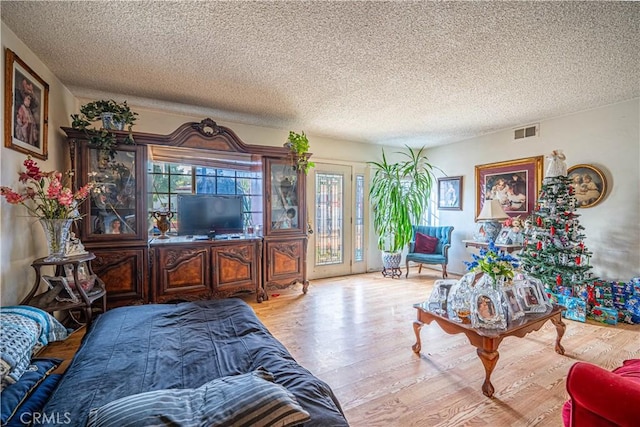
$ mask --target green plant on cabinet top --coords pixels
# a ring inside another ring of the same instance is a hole
[[[315,163],[308,160],[308,156],[310,145],[307,137],[304,132],[298,133],[291,131],[290,130],[287,142],[283,145],[291,150],[294,169],[301,170],[306,174],[308,173],[309,169],[315,166]]]
[[[111,100],[98,100],[83,105],[80,109],[80,114],[75,114],[71,115],[72,121],[72,127],[77,130],[81,130],[85,132],[91,144],[97,148],[105,151],[109,153],[110,158],[114,158],[116,151],[117,139],[114,130],[124,130],[126,125],[128,133],[123,142],[126,144],[134,144],[134,140],[132,134],[132,128],[136,120],[137,113],[132,111],[125,101],[121,104]],[[103,126],[98,129],[88,127],[93,123],[97,121],[101,121]]]

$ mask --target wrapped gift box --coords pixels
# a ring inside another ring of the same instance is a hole
[[[613,300],[613,304],[614,308],[620,309],[624,309],[626,304],[627,298],[629,297],[622,295],[614,295]]]
[[[572,286],[556,286],[555,292],[558,294],[566,296],[574,296],[574,290]]]
[[[629,298],[628,298],[625,304],[625,309],[629,312],[630,318],[633,323],[640,323],[640,295],[635,295]]]
[[[560,305],[565,306],[565,297],[566,296],[555,293],[550,293],[548,294],[549,298],[549,302]]]
[[[578,297],[585,301],[588,301],[588,292],[587,285],[578,285],[574,286],[574,296]]]
[[[617,295],[626,296],[631,296],[634,292],[634,288],[631,282],[615,282],[611,282],[612,295],[616,296]]]
[[[616,325],[618,318],[618,310],[610,308],[601,306],[594,306],[591,310],[591,316],[594,320],[602,322],[607,324]]]
[[[565,302],[564,306],[568,309],[562,312],[562,314],[565,318],[582,322],[586,322],[586,312],[587,314],[586,302],[582,299],[578,297],[568,297],[568,296],[564,298]]]

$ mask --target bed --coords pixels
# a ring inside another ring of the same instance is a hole
[[[126,416],[126,404],[136,407],[129,416],[140,417],[144,414],[162,418],[154,419],[191,420],[181,425],[245,425],[268,424],[265,420],[275,416],[273,425],[348,426],[338,401],[329,386],[297,363],[282,344],[274,338],[247,304],[239,299],[229,299],[170,304],[123,307],[109,311],[98,318],[87,333],[71,364],[42,411],[44,415],[63,414],[66,426],[103,425],[127,425],[125,418],[108,421],[111,415]],[[172,406],[172,402],[180,402],[177,406],[188,406],[187,411],[176,416],[156,413]],[[261,413],[270,403],[283,400],[282,408],[270,409],[268,414]],[[204,408],[210,412],[203,415],[200,405],[206,407],[212,401],[217,401],[218,409]],[[242,412],[242,420],[237,419],[238,411]]]

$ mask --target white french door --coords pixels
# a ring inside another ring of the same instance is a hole
[[[316,166],[310,170],[308,178],[308,213],[314,232],[310,233],[307,254],[309,278],[331,277],[365,271],[364,252],[364,233],[363,208],[364,174],[357,174],[354,179],[353,167],[317,162]]]

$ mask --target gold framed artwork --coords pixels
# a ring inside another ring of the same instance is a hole
[[[524,218],[530,215],[534,210],[537,196],[542,184],[543,156],[525,158],[475,166],[476,202],[476,219],[479,215],[486,200],[498,199],[505,212],[512,217],[520,216]]]
[[[48,155],[47,146],[48,124],[48,107],[49,85],[41,78],[10,49],[5,50],[5,67],[4,132],[5,146],[43,160],[47,159]]]
[[[607,188],[607,184],[605,176],[602,171],[594,166],[586,164],[580,164],[568,168],[568,176],[577,202],[576,207],[581,208],[590,208],[600,203],[606,195]]]

